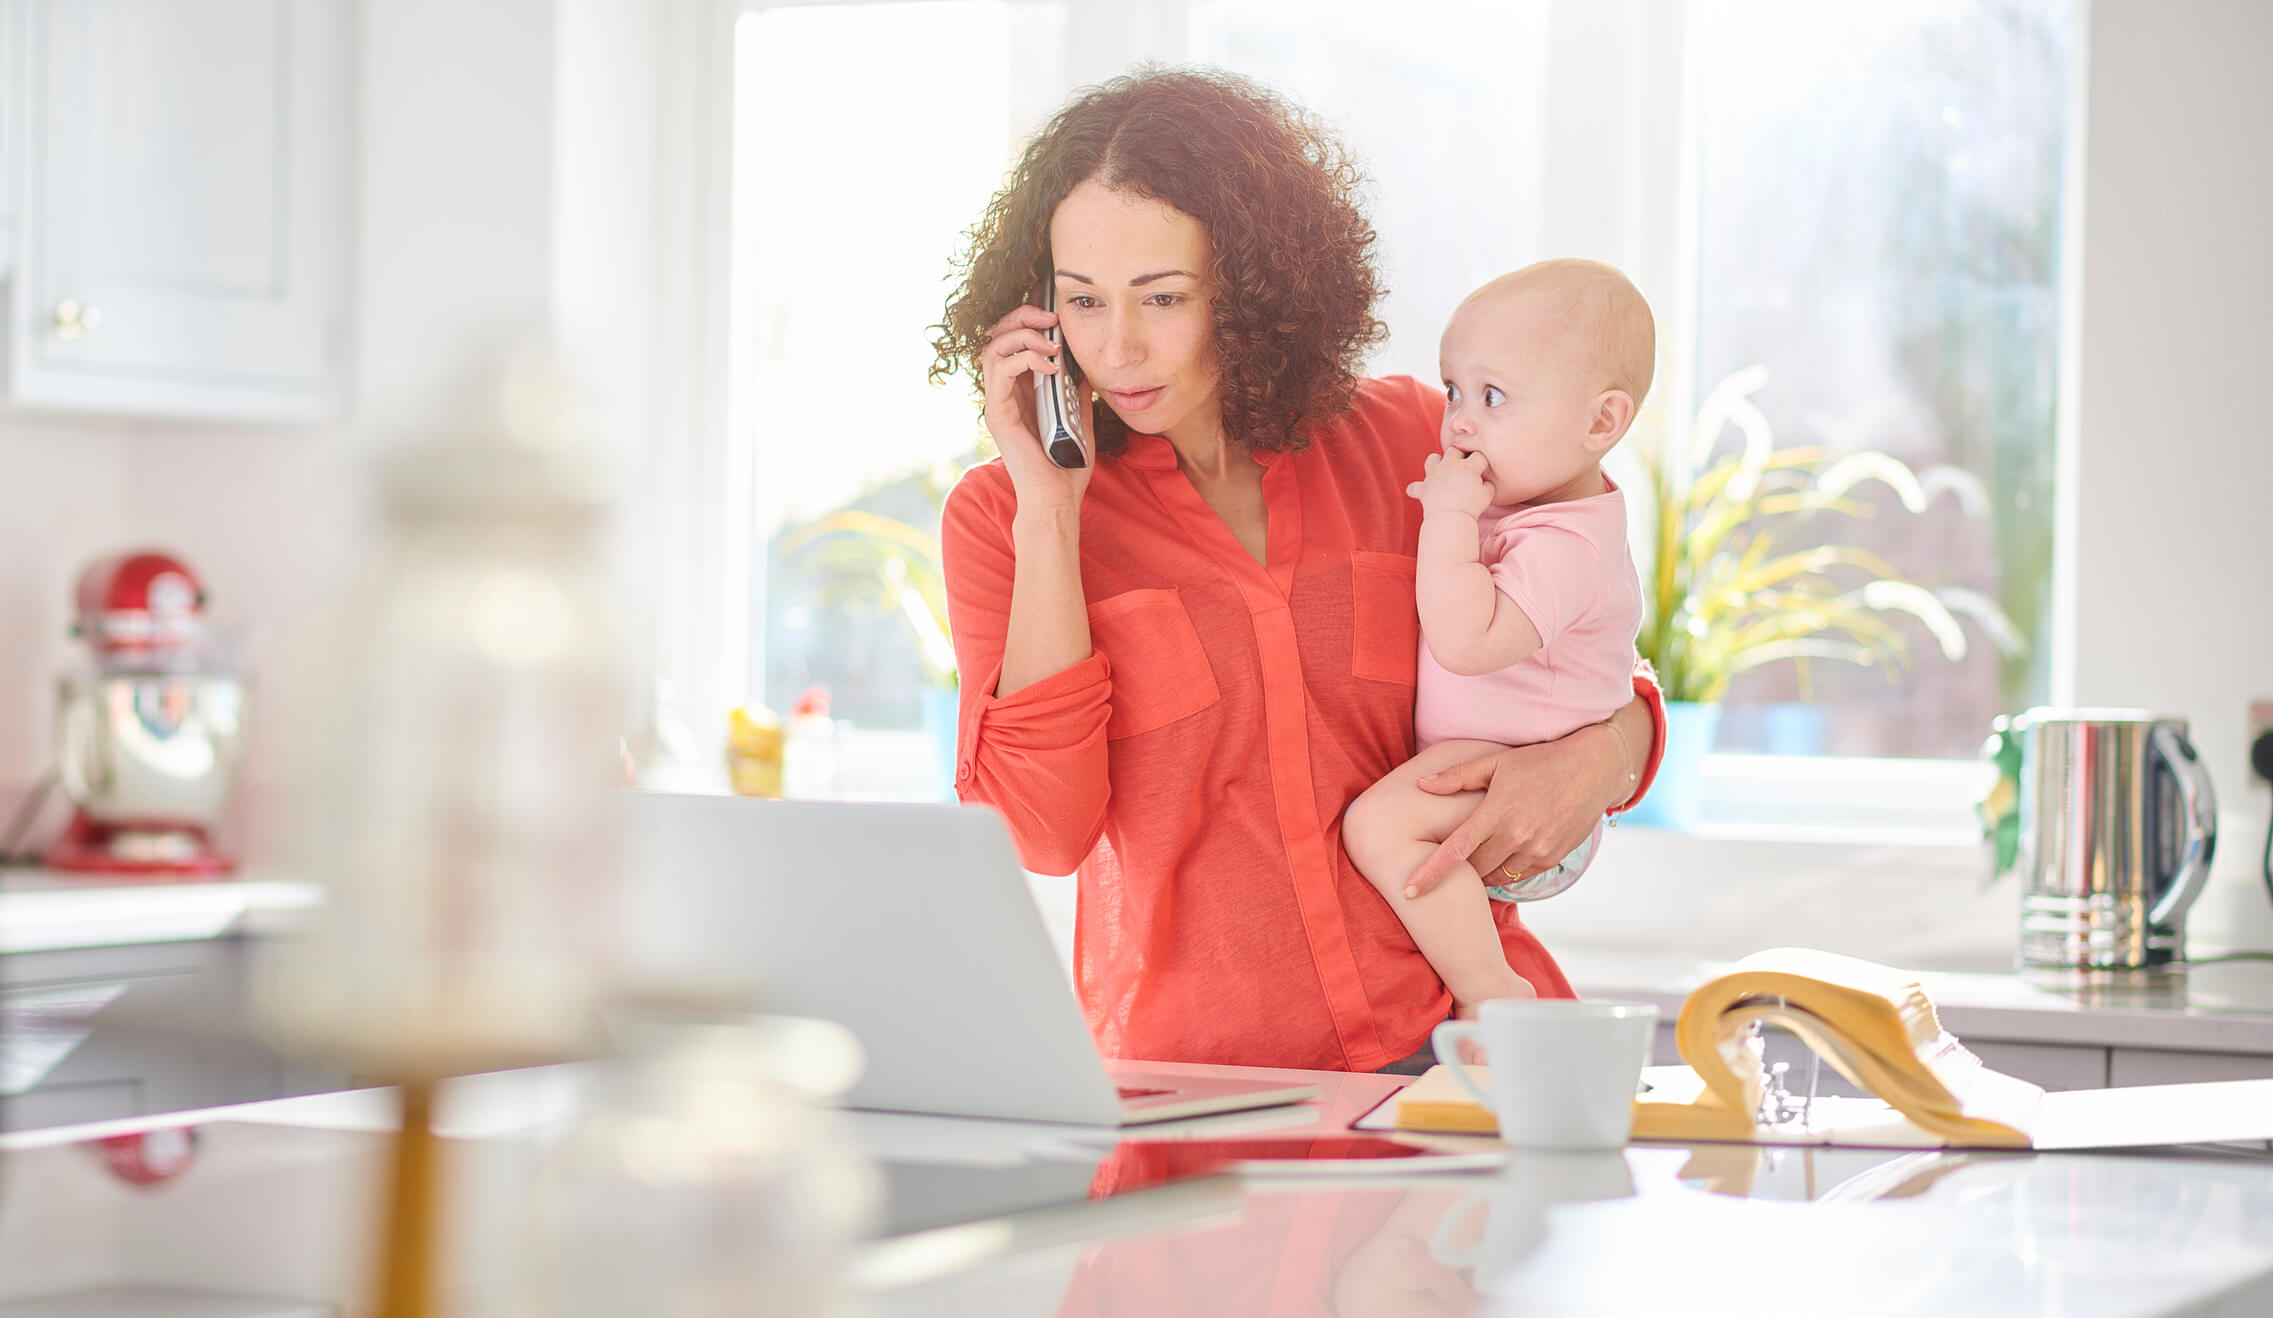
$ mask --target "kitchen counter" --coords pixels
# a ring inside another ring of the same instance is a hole
[[[1951,1032],[1970,1038],[2106,1047],[2141,1047],[2273,1056],[2273,961],[2238,961],[2203,965],[2125,985],[2059,988],[2007,973],[1924,972],[1921,976]],[[323,902],[323,886],[258,872],[223,881],[171,882],[108,880],[34,870],[0,870],[0,954],[202,940],[285,929]],[[1559,961],[1582,993],[1655,1001],[1670,1020],[1687,993],[1726,964],[1665,952],[1592,948],[1550,940]],[[1070,948],[1071,895],[1043,882],[1036,894],[1055,939]]]
[[[2199,966],[2126,985],[2056,988],[2012,974],[1926,972],[1921,976],[1949,1028],[1960,1037],[2117,1047],[2133,1046],[2273,1056],[2273,961],[2236,961]],[[184,883],[93,879],[47,871],[0,871],[0,954],[203,940],[283,929],[324,900],[321,885],[253,874],[231,880]],[[1625,952],[1557,947],[1558,959],[1579,989],[1588,995],[1632,998],[1657,1003],[1669,1021],[1687,993],[1726,965],[1657,952]]]
[[[267,931],[322,903],[321,886],[254,874],[224,880],[190,881],[112,879],[38,870],[0,870],[0,954],[202,940]]]
[[[1156,1195],[1021,1214],[1013,1223],[956,1225],[866,1246],[854,1266],[873,1318],[1018,1318],[1097,1313],[1338,1315],[1735,1314],[1796,1305],[1843,1314],[2243,1315],[2273,1311],[2273,1160],[2208,1149],[2164,1155],[2054,1155],[1636,1146],[1621,1153],[1517,1157],[1498,1173],[1224,1184],[1214,1196]],[[396,1107],[389,1091],[358,1091],[105,1126],[0,1137],[0,1300],[122,1282],[281,1296],[347,1307],[362,1294],[363,1251],[374,1237],[379,1140]],[[526,1147],[512,1137],[561,1112],[580,1087],[573,1068],[472,1078],[446,1087],[440,1117],[460,1164],[447,1256],[468,1316],[502,1312],[528,1211]],[[850,1136],[873,1155],[998,1166],[1113,1135],[1071,1127],[851,1113]],[[1283,1072],[1322,1085],[1318,1104],[1129,1133],[1142,1138],[1303,1138],[1340,1125],[1400,1083],[1388,1077]],[[161,1187],[128,1188],[85,1148],[88,1138],[187,1123],[202,1131],[190,1169]]]
[[[2273,1057],[2273,961],[2232,961],[2196,966],[2123,984],[2060,986],[2039,983],[2017,974],[1922,972],[1919,978],[1933,1000],[1944,1026],[1962,1040],[1993,1040],[2105,1048],[2141,1048]],[[1557,949],[1558,960],[1582,995],[1651,1001],[1659,1006],[1662,1020],[1671,1021],[1688,993],[1727,965],[1664,955]]]
[[[235,1028],[253,958],[248,936],[288,927],[322,902],[317,886],[258,876],[193,883],[130,881],[19,870],[0,871],[0,1129],[24,1129],[307,1093],[344,1084],[342,1074],[277,1057]]]

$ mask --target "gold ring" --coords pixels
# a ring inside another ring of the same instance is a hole
[[[1509,873],[1505,867],[1505,861],[1499,870],[1502,875],[1511,881],[1521,881],[1525,876],[1521,873]]]

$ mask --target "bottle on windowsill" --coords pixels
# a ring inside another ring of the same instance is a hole
[[[808,687],[794,702],[786,726],[784,753],[784,795],[793,799],[824,799],[836,795],[839,764],[838,726],[830,714],[830,694],[825,686],[816,685]]]
[[[784,730],[781,718],[766,706],[754,702],[731,711],[725,756],[730,786],[737,795],[778,799],[784,795]]]

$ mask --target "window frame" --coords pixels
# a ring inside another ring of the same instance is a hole
[[[1984,836],[1975,808],[1994,775],[1982,760],[1715,753],[1704,757],[1705,835],[1763,840],[1833,841],[1976,847]],[[1635,255],[1638,282],[1660,313],[1662,374],[1676,443],[1683,441],[1696,408],[1699,319],[1701,43],[1696,37],[1708,0],[1682,0],[1662,8],[1641,0],[1622,0],[1602,9],[1635,26],[1618,45],[1635,53],[1635,77],[1662,94],[1641,99],[1637,122],[1626,126],[1629,170],[1677,181],[1671,224],[1654,226],[1647,214],[1629,214],[1627,228],[1642,235]],[[2080,461],[2078,416],[2089,0],[2076,0],[2076,27],[2069,62],[2062,140],[2060,306],[2055,389],[2052,605],[2041,643],[2051,647],[2046,704],[2073,703],[2077,594],[2074,544],[2076,481]],[[1589,57],[1582,47],[1554,50],[1552,68]],[[1653,288],[1646,275],[1659,269],[1675,271],[1673,286]],[[1580,7],[1574,0],[1548,0],[1558,17]]]

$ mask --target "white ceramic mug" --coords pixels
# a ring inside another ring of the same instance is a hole
[[[1602,1149],[1623,1146],[1631,1132],[1631,1105],[1652,1047],[1658,1012],[1652,1004],[1603,1000],[1497,999],[1482,1003],[1478,1020],[1441,1022],[1431,1038],[1437,1059],[1498,1119],[1500,1138],[1513,1147],[1543,1149]],[[1489,1089],[1479,1085],[1460,1059],[1458,1046],[1463,1039],[1478,1042],[1489,1070]]]

